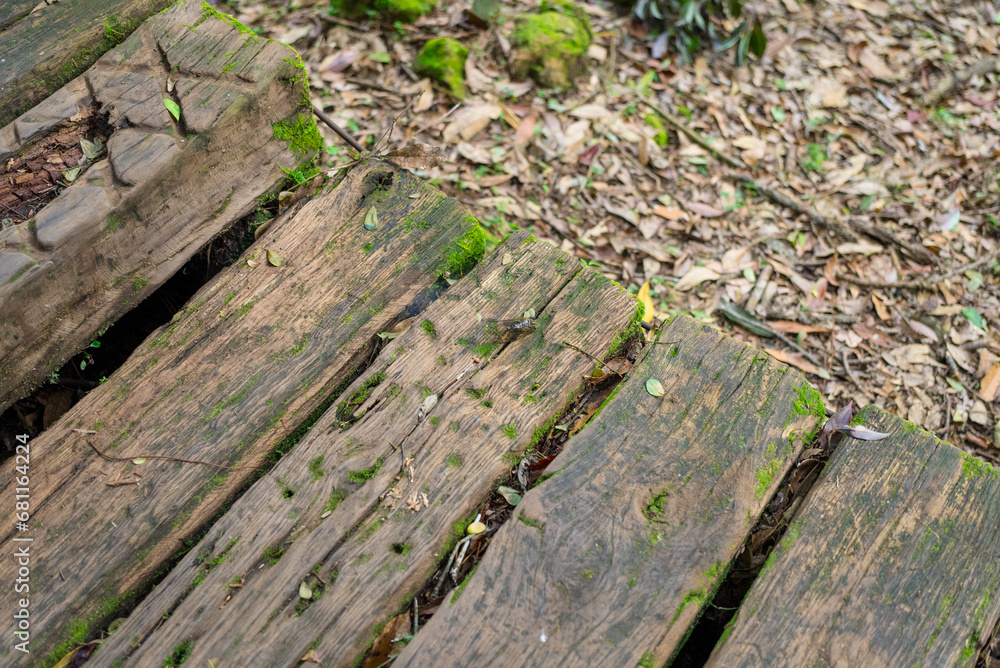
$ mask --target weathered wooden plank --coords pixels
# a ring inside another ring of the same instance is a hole
[[[285,179],[281,167],[291,168],[314,156],[322,142],[315,125],[298,58],[289,47],[258,38],[228,18],[191,3],[155,15],[84,74],[0,131],[0,160],[79,114],[105,115],[112,131],[106,152],[30,221],[0,231],[0,371],[0,409],[23,396],[109,325],[163,283],[216,234],[255,206],[255,198]],[[172,117],[163,100],[173,100],[180,108],[179,120]]]
[[[144,19],[171,4],[171,0],[64,0],[47,5],[33,0],[4,0],[0,5],[0,97],[0,126],[5,125],[89,67],[99,56],[126,38]]]
[[[510,472],[510,449],[528,445],[535,429],[559,410],[594,362],[560,342],[568,341],[584,349],[604,351],[627,326],[637,332],[636,305],[625,291],[593,272],[576,267],[565,254],[539,243],[523,243],[525,233],[518,233],[499,248],[490,261],[454,287],[420,317],[425,319],[395,340],[347,395],[380,380],[363,402],[364,417],[341,432],[331,411],[269,476],[258,483],[221,519],[203,541],[205,556],[200,565],[196,555],[186,558],[94,657],[100,667],[124,658],[134,665],[158,665],[182,643],[191,642],[189,662],[198,666],[210,659],[224,665],[294,665],[309,648],[326,665],[350,665],[365,649],[377,624],[386,621],[433,573],[456,523],[473,514],[496,480]],[[528,337],[503,343],[492,331],[495,320],[520,316],[528,308],[539,312],[537,330]],[[183,598],[193,579],[227,547],[224,563],[215,565],[192,594]],[[403,455],[391,445],[400,444],[406,457],[413,458],[412,474],[396,481]],[[298,596],[302,581],[317,591],[310,605]],[[424,420],[417,419],[421,407],[431,395],[439,397]],[[285,551],[275,565],[268,565],[267,550],[277,546]],[[324,503],[340,499],[337,508],[323,520]],[[128,642],[135,635],[143,641],[136,649]],[[173,610],[169,620],[161,620],[164,608]],[[234,580],[244,583],[237,591],[228,587]]]
[[[0,0],[0,30],[6,29],[9,25],[27,15],[36,7],[38,7],[41,3],[31,0]]]
[[[710,666],[738,666],[755,664],[854,666],[970,666],[978,650],[988,638],[1000,613],[1000,470],[967,455],[913,425],[870,406],[862,414],[867,426],[892,435],[880,442],[844,441],[837,450],[742,604],[730,633],[712,655]]]
[[[139,465],[99,460],[87,441],[115,456],[136,457],[146,454],[204,460],[223,465],[256,465],[312,411],[318,408],[366,362],[369,342],[394,321],[408,316],[427,300],[426,292],[444,273],[468,269],[484,251],[483,233],[463,208],[406,172],[374,160],[354,169],[342,183],[309,202],[292,218],[276,222],[242,258],[199,292],[169,325],[154,333],[119,370],[31,444],[31,533],[34,537],[31,587],[32,657],[39,660],[71,637],[92,635],[136,601],[144,583],[240,490],[255,472],[149,460]],[[0,468],[3,494],[14,497],[14,460]],[[371,232],[364,227],[365,214],[374,206],[378,212],[377,228]],[[0,576],[14,578],[15,560],[0,560]],[[281,257],[280,267],[268,265],[265,248]],[[6,536],[1,549],[12,555],[11,536]],[[109,487],[116,479],[139,484]],[[2,516],[12,527],[11,505]]]
[[[619,666],[662,665],[681,643],[785,471],[801,449],[801,440],[792,435],[813,427],[822,408],[817,396],[800,374],[690,318],[681,317],[662,328],[658,339],[672,344],[654,346],[596,418],[568,443],[548,468],[557,474],[529,492],[518,507],[517,519],[502,526],[458,601],[446,602],[397,659],[394,666],[549,665]],[[644,383],[657,378],[666,391],[662,397],[651,396]]]

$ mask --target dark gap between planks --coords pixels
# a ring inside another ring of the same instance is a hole
[[[441,564],[413,599],[407,599],[401,611],[387,623],[361,660],[360,668],[389,668],[400,650],[414,635],[413,612],[417,614],[417,632],[425,626],[447,597],[457,597],[485,554],[492,537],[514,514],[516,507],[509,504],[497,488],[504,486],[519,490],[522,495],[554,474],[547,471],[549,465],[570,438],[587,426],[607,399],[626,376],[608,373],[600,383],[585,382],[583,391],[557,414],[542,439],[536,445],[530,445],[519,455],[520,461],[506,476],[495,481],[492,491],[472,515],[457,525],[463,530],[478,516],[488,529],[470,540],[456,578],[444,573],[455,542],[463,537],[454,535],[439,555]],[[640,350],[634,342],[622,348],[633,363]],[[435,597],[434,592],[443,574],[444,580]]]
[[[179,312],[195,293],[221,271],[238,260],[242,253],[254,243],[256,228],[275,217],[279,208],[277,193],[291,182],[258,198],[258,206],[211,240],[155,291],[103,332],[94,335],[94,343],[75,355],[53,374],[47,382],[0,413],[0,463],[14,456],[17,435],[27,434],[32,440],[44,431],[122,365],[152,332],[169,322]],[[410,310],[418,311],[435,298],[443,288],[438,288],[421,301],[410,306]]]
[[[769,556],[786,532],[843,436],[839,434],[833,435],[828,449],[814,445],[820,441],[821,428],[819,424],[814,435],[806,435],[806,448],[786,475],[730,566],[726,576],[702,611],[700,616],[681,646],[665,665],[671,668],[701,668],[706,664],[713,650],[726,636],[746,595],[763,568]]]

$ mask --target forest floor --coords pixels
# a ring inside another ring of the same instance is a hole
[[[736,68],[732,52],[699,54],[689,64],[670,51],[661,54],[644,28],[608,4],[584,4],[595,31],[587,73],[566,91],[544,90],[509,76],[511,17],[535,9],[534,3],[506,2],[498,22],[484,30],[467,21],[471,2],[445,3],[411,25],[358,23],[330,17],[327,2],[233,2],[219,6],[262,34],[295,46],[308,68],[313,100],[367,148],[392,128],[382,145],[395,150],[420,141],[444,149],[447,161],[417,173],[469,207],[496,240],[525,227],[635,292],[648,281],[657,321],[686,312],[803,370],[831,406],[874,403],[992,461],[1000,461],[1000,263],[1000,65],[1000,5],[991,2],[901,3],[873,0],[756,2],[746,8],[761,17],[768,43],[765,55]],[[410,69],[417,52],[427,39],[454,36],[471,50],[465,72],[470,96],[457,104]],[[323,159],[331,173],[351,159],[343,141],[322,125],[328,147]],[[669,114],[663,138],[646,120],[656,109]]]

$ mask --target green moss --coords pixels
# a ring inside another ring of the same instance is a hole
[[[694,603],[700,607],[704,602],[706,598],[706,593],[704,589],[700,589],[690,591],[686,594],[678,606],[673,617],[671,624],[677,621],[683,612],[687,605]]]
[[[757,479],[757,483],[754,488],[756,499],[762,499],[770,487],[774,477],[781,468],[781,463],[777,460],[771,460],[764,466],[755,471],[755,475]]]
[[[462,465],[462,460],[460,456],[455,453],[448,458],[446,462],[449,467],[458,467]]]
[[[618,331],[613,339],[611,347],[604,359],[606,361],[624,353],[631,341],[643,337],[643,330],[641,325],[645,307],[641,302],[636,301],[636,306],[629,324],[624,328]]]
[[[446,366],[447,362],[444,356],[439,356],[436,361],[437,364],[441,366]]]
[[[465,83],[464,70],[469,51],[466,47],[456,40],[448,37],[430,39],[424,45],[413,64],[413,68],[416,73],[429,78],[443,85],[449,94],[456,99],[464,99],[468,94]]]
[[[508,438],[512,440],[516,439],[517,431],[515,423],[511,423],[501,427],[501,432]]]
[[[319,132],[314,119],[311,114],[307,115],[300,113],[293,119],[283,120],[273,124],[273,137],[286,141],[291,149],[305,162],[313,159],[323,147],[323,139]]]
[[[813,388],[808,383],[804,383],[801,387],[796,388],[798,394],[798,398],[793,404],[793,415],[811,415],[822,418],[826,417],[825,407],[822,399],[822,395]]]
[[[480,389],[466,388],[466,393],[472,398],[476,400],[480,400],[483,398],[490,388],[489,386]]]
[[[663,148],[667,146],[669,142],[669,135],[659,116],[655,114],[647,114],[644,118],[645,125],[652,127],[658,131],[653,138],[655,143],[660,147]]]
[[[389,23],[397,20],[402,22],[411,23],[421,16],[431,11],[437,5],[437,0],[331,0],[330,14],[352,19],[367,18],[377,18]]]
[[[340,504],[346,499],[347,495],[344,491],[335,488],[331,493],[324,507],[324,512],[334,512]]]
[[[132,282],[133,292],[137,292],[150,283],[146,280],[139,277],[135,277]]]
[[[475,572],[478,567],[479,563],[477,563],[463,580],[456,588],[451,599],[451,603],[454,604],[458,600],[467,584]]]
[[[262,558],[265,564],[269,566],[273,566],[278,562],[285,552],[286,548],[280,543],[276,543],[266,548],[262,554]]]
[[[322,468],[324,457],[322,454],[309,462],[308,468],[312,477],[312,481],[316,482],[319,478],[324,477],[325,473]]]
[[[649,652],[645,652],[642,656],[639,662],[638,661],[637,667],[646,668],[655,668],[655,660],[656,658],[654,654]]]
[[[582,72],[585,66],[585,55],[592,39],[590,24],[585,12],[569,0],[543,1],[540,7],[540,13],[521,16],[516,19],[511,42],[518,52],[513,62],[515,75],[519,78],[532,77],[544,88],[568,88],[572,77]]]
[[[969,478],[987,477],[988,478],[1000,478],[1000,469],[987,462],[963,452],[961,453],[962,463],[962,472],[964,477]]]
[[[383,463],[383,458],[381,455],[372,466],[364,469],[349,471],[347,475],[349,480],[356,484],[362,484],[367,480],[373,478],[381,470]]]
[[[207,20],[211,18],[224,22],[237,30],[240,34],[254,38],[259,37],[254,31],[231,16],[218,11],[207,2],[202,1],[202,12],[201,16],[193,27],[197,27]]]
[[[184,641],[176,646],[171,653],[163,661],[164,668],[173,668],[182,665],[190,655],[193,647],[193,641]]]
[[[420,326],[421,328],[432,340],[437,338],[437,334],[432,321],[428,320],[424,320]]]
[[[527,526],[541,530],[541,528],[538,519],[533,519],[527,518],[522,510],[518,515],[518,520]]]
[[[484,257],[486,245],[486,236],[480,225],[474,224],[465,233],[442,251],[442,256],[437,271],[438,276],[447,275],[452,278],[457,278],[474,267]]]

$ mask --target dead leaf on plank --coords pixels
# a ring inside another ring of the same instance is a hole
[[[282,260],[279,254],[274,251],[269,249],[266,251],[267,257],[267,262],[272,266],[276,267],[280,267]]]

